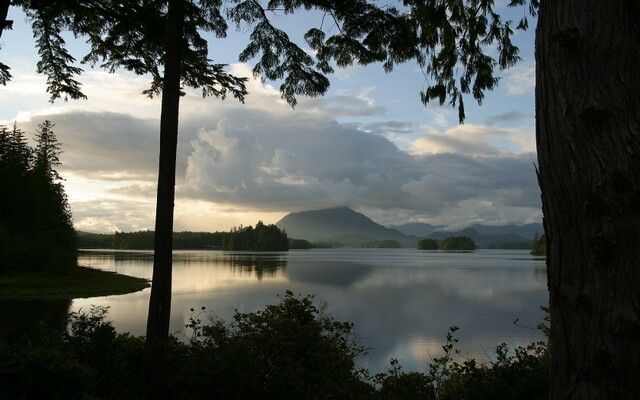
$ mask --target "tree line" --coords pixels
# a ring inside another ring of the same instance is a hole
[[[0,196],[0,271],[56,270],[61,271],[73,269],[77,264],[76,234],[72,224],[72,216],[62,182],[62,178],[56,170],[61,164],[59,157],[62,152],[61,146],[53,130],[54,125],[49,119],[39,124],[34,137],[35,147],[31,147],[24,132],[14,123],[13,127],[0,126],[0,185],[4,193]]]
[[[476,250],[477,247],[474,241],[468,236],[450,236],[440,241],[430,238],[424,238],[419,241],[417,247],[418,250],[444,250],[448,251],[469,250]]]
[[[266,225],[261,220],[254,226],[243,226],[235,227],[227,232],[222,231],[210,232],[173,232],[173,250],[199,250],[210,249],[252,251],[288,251],[292,242],[302,247],[304,243],[297,241],[288,238],[285,231],[272,224]],[[81,232],[78,235],[78,248],[130,250],[149,250],[154,248],[155,232],[150,230],[131,232],[116,232],[112,234],[101,234]]]
[[[78,232],[78,247],[82,249],[106,249],[129,250],[148,250],[153,249],[155,232],[150,230],[145,231],[125,232],[116,232],[112,234],[102,234],[82,232]],[[173,232],[173,249],[180,250],[220,249],[224,232],[185,232]]]

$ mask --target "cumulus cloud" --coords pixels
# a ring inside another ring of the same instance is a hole
[[[182,100],[177,175],[176,228],[209,230],[247,223],[236,216],[244,214],[252,224],[264,214],[276,221],[287,212],[343,205],[360,210],[382,224],[421,221],[450,225],[478,222],[505,223],[522,223],[540,219],[539,193],[534,171],[534,140],[532,130],[469,124],[447,129],[444,123],[419,127],[399,119],[380,120],[388,111],[375,103],[370,88],[352,95],[342,94],[322,99],[301,98],[295,111],[284,102],[275,88],[252,79],[248,82],[250,94],[243,105],[234,100],[201,99],[197,93],[188,92]],[[63,170],[79,182],[98,182],[96,194],[80,190],[70,181],[70,202],[78,228],[93,231],[152,229],[158,154],[158,117],[136,99],[145,99],[136,93],[129,106],[125,102],[109,111],[88,111],[76,108],[64,108],[29,116],[20,127],[33,133],[37,123],[48,117],[56,124],[55,131],[63,144]],[[247,65],[235,65],[232,70],[239,75],[251,73]],[[379,119],[358,119],[373,114]],[[503,115],[502,120],[519,117]],[[346,116],[348,122],[340,122]]]
[[[501,84],[507,95],[513,96],[517,96],[525,94],[533,94],[535,87],[535,61],[529,61],[527,62],[522,62],[507,70],[504,79]]]
[[[422,127],[424,134],[414,141],[412,147],[409,151],[413,154],[418,155],[445,153],[454,153],[472,156],[485,156],[489,155],[530,153],[535,151],[535,138],[532,130],[524,130],[517,128],[496,128],[485,125],[465,124],[452,127],[443,131],[432,126],[427,125]]]
[[[296,118],[276,119],[268,113],[254,110],[242,114],[242,118],[231,113],[212,130],[202,130],[191,143],[193,150],[188,158],[185,184],[179,194],[193,198],[268,210],[296,210],[343,205],[372,210],[399,209],[436,218],[451,217],[463,207],[472,212],[493,208],[517,208],[529,218],[531,214],[539,213],[539,197],[533,166],[534,154],[513,143],[509,142],[517,151],[507,152],[504,144],[488,145],[488,127],[464,131],[466,140],[450,141],[447,152],[406,153],[386,138],[329,120],[300,113]],[[498,132],[493,134],[504,140],[518,133]]]

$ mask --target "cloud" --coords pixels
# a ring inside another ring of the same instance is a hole
[[[535,61],[529,61],[527,62],[522,62],[507,70],[505,77],[501,84],[508,96],[517,96],[527,94],[533,94],[535,89]]]
[[[109,232],[122,231],[126,232],[142,230],[152,228],[153,220],[149,221],[149,215],[153,216],[155,205],[153,201],[149,201],[129,199],[99,198],[88,201],[76,201],[71,205],[74,217],[74,225],[78,230],[90,232]]]
[[[506,123],[511,123],[515,122],[520,121],[527,117],[525,114],[518,111],[510,111],[508,112],[491,116],[485,120],[486,125],[492,126],[497,124]]]
[[[321,99],[301,98],[295,111],[284,102],[275,88],[252,79],[248,83],[250,94],[243,105],[234,100],[201,99],[198,93],[190,92],[182,99],[177,165],[176,229],[227,229],[231,226],[256,222],[259,218],[272,223],[290,211],[345,205],[361,210],[378,222],[385,224],[416,220],[449,225],[477,222],[508,223],[531,222],[540,218],[540,197],[533,166],[535,160],[533,132],[525,129],[492,127],[488,125],[422,126],[396,119],[359,119],[366,115],[385,116],[386,110],[376,104],[370,88],[350,96],[346,94]],[[65,107],[29,116],[20,126],[28,132],[33,132],[37,123],[48,117],[56,124],[55,131],[63,145],[62,174],[67,174],[71,208],[78,228],[95,231],[152,229],[158,156],[158,116],[147,107],[143,96],[133,93],[124,83],[121,89],[128,97],[112,110],[88,111],[74,107]],[[240,75],[251,72],[247,65],[233,65],[233,71]],[[494,117],[496,121],[519,117],[514,114]],[[337,119],[346,115],[348,123]]]
[[[63,155],[63,172],[67,171],[82,176],[111,180],[154,179],[157,172],[159,142],[158,135],[159,125],[157,120],[139,118],[131,115],[109,112],[89,112],[72,111],[50,115],[34,115],[27,121],[20,123],[20,128],[27,132],[35,132],[39,123],[48,118],[55,124],[53,129],[62,145]]]
[[[515,154],[535,152],[535,137],[533,131],[514,128],[496,128],[485,125],[466,124],[455,126],[444,131],[428,125],[422,127],[424,134],[413,142],[409,152],[415,155],[446,153],[454,153],[472,156],[482,156],[504,154]]]
[[[343,205],[372,210],[396,209],[437,218],[460,219],[462,206],[471,213],[493,208],[518,208],[528,219],[533,214],[539,215],[539,194],[533,166],[535,155],[524,150],[515,140],[502,138],[519,151],[511,152],[488,145],[493,135],[498,137],[521,134],[507,131],[494,132],[485,127],[476,127],[463,133],[470,135],[466,142],[461,139],[449,141],[449,149],[457,152],[410,154],[401,150],[386,138],[329,120],[301,113],[282,121],[265,112],[253,110],[236,116],[231,113],[212,130],[202,130],[191,144],[193,149],[188,158],[185,185],[179,191],[180,195],[203,201],[207,200],[222,204],[233,204],[255,209],[289,211]],[[495,221],[501,217],[496,212]]]

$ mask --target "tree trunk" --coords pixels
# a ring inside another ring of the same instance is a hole
[[[536,125],[540,182],[548,249],[547,260],[551,315],[551,399],[637,399],[640,394],[640,66],[640,8],[637,0],[541,0],[536,41]]]
[[[180,47],[182,43],[184,18],[184,11],[182,0],[169,1],[165,62],[160,129],[160,149],[155,228],[154,261],[152,281],[146,336],[147,343],[157,340],[168,339],[171,307],[172,269],[172,240],[174,209],[176,160],[179,116],[181,53]]]

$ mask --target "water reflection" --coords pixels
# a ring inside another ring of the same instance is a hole
[[[544,273],[544,261],[533,258],[523,251],[503,251],[497,250],[462,253],[422,252],[410,249],[330,249],[318,250],[264,253],[208,251],[174,253],[174,264],[171,331],[180,335],[190,315],[189,309],[204,307],[220,318],[230,320],[235,310],[250,312],[278,302],[277,295],[289,290],[303,294],[315,294],[318,301],[326,301],[332,314],[337,318],[354,322],[365,346],[373,349],[364,361],[374,371],[385,370],[391,357],[399,358],[405,370],[423,370],[425,361],[430,355],[437,356],[447,331],[452,324],[461,327],[458,335],[462,352],[481,357],[501,341],[520,346],[543,337],[539,332],[514,325],[513,321],[518,318],[523,325],[534,326],[544,318],[538,307],[547,304],[546,277]],[[92,303],[110,306],[109,318],[113,320],[118,330],[144,334],[149,289],[132,295],[73,300],[72,310],[88,309]],[[80,258],[83,264],[150,279],[152,267],[152,254],[148,252],[82,252]]]

